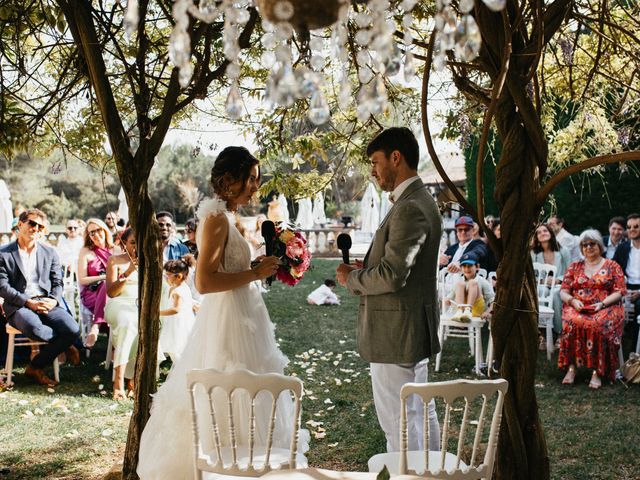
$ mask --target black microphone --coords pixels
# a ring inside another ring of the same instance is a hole
[[[263,236],[265,243],[265,252],[267,256],[272,256],[274,252],[274,240],[276,235],[276,231],[275,226],[273,222],[269,220],[264,220],[261,226],[261,235]],[[273,280],[273,276],[269,276],[266,281],[269,286],[271,285]]]
[[[342,252],[343,263],[348,264],[350,263],[349,255],[349,251],[352,246],[352,240],[349,234],[342,233],[337,236],[337,245],[338,249]]]

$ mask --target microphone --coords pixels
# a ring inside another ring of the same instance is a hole
[[[276,234],[275,226],[273,222],[269,220],[264,220],[261,226],[261,234],[264,239],[265,243],[265,252],[267,256],[272,256],[274,252],[274,241]],[[271,285],[273,280],[273,276],[269,276],[266,281],[269,286]]]
[[[352,240],[349,234],[342,233],[337,236],[337,245],[338,249],[342,252],[343,263],[348,264],[350,263],[349,255],[349,251],[352,246]]]

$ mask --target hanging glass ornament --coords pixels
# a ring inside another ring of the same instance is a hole
[[[243,104],[237,80],[231,86],[229,92],[226,102],[225,107],[227,114],[230,119],[235,120],[239,119],[242,115],[243,111]]]
[[[495,12],[501,11],[506,5],[506,0],[483,0],[484,4],[491,10]]]
[[[316,125],[321,125],[327,122],[330,117],[330,111],[329,106],[323,93],[319,88],[312,95],[309,106],[308,117],[311,122]]]
[[[474,5],[474,0],[459,0],[459,8],[462,13],[468,13],[473,9]]]
[[[478,27],[474,19],[471,15],[464,15],[459,22],[456,35],[455,53],[460,60],[467,62],[474,60],[479,55],[481,44],[481,35]]]

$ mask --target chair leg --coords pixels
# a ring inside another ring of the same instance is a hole
[[[491,331],[489,328],[489,336],[487,350],[486,365],[487,363],[487,376],[490,377],[491,375],[493,360],[493,343]]]
[[[7,379],[6,384],[7,386],[12,385],[12,373],[14,356],[15,340],[15,333],[9,333],[8,344],[6,356],[5,369],[7,373]]]
[[[481,374],[480,369],[482,358],[482,351],[481,326],[477,326],[474,328],[475,332],[475,366],[476,374],[479,375]]]
[[[546,338],[547,358],[550,362],[552,358],[552,353],[554,348],[553,339],[553,316],[547,320],[546,329]]]
[[[619,349],[618,352],[619,367],[621,370],[624,364],[624,358],[622,344],[621,344]]]
[[[475,329],[469,325],[467,329],[467,332],[470,350],[470,355],[473,356],[475,355]]]
[[[440,325],[438,331],[440,347],[440,351],[436,356],[436,360],[435,371],[438,372],[440,368],[440,364],[442,352],[444,347],[444,326]]]
[[[54,380],[59,383],[60,381],[60,375],[59,373],[60,369],[60,365],[58,360],[57,357],[56,357],[53,362]]]

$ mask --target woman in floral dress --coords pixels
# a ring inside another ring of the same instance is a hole
[[[577,367],[586,367],[593,370],[589,388],[596,389],[601,388],[601,377],[606,377],[610,380],[614,380],[617,360],[617,353],[620,347],[624,318],[624,310],[621,300],[625,292],[625,283],[623,271],[617,263],[602,256],[606,250],[600,233],[595,230],[586,230],[580,235],[579,243],[584,259],[571,263],[563,279],[560,296],[564,304],[562,314],[563,325],[558,365],[561,369],[568,368],[562,384],[573,384]]]

